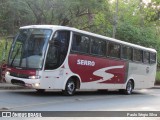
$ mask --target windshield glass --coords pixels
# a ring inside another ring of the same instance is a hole
[[[15,39],[12,45],[10,53],[8,62],[9,66],[24,68],[39,69],[43,68],[42,67],[43,58],[45,50],[47,46],[47,44],[52,32],[52,30],[44,29],[21,29],[19,33]]]

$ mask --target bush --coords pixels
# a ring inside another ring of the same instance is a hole
[[[156,76],[156,84],[160,84],[160,71],[157,71]]]

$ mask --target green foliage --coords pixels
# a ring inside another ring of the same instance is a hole
[[[116,0],[0,0],[0,36],[8,35],[10,34],[15,35],[15,34],[20,26],[35,24],[53,24],[74,27],[85,30],[100,34],[111,37],[113,33],[113,26],[117,25],[116,26],[116,38],[125,41],[141,45],[148,47],[155,48],[158,52],[158,62],[160,65],[160,19],[160,7],[159,9],[160,4],[159,0],[153,0],[147,5],[140,0],[119,0],[118,7],[118,12],[117,17],[115,13],[116,4]],[[115,15],[117,18],[117,20],[114,19]],[[3,44],[0,49],[2,49]]]
[[[143,28],[141,27],[132,25],[128,23],[123,23],[119,25],[117,29],[117,38],[118,38],[125,41],[137,44],[148,47],[155,48],[155,46],[157,43],[156,39],[157,40],[156,34],[153,29],[154,29],[156,28],[148,27]]]
[[[12,39],[4,38],[0,38],[0,64],[3,60],[7,61],[10,48],[12,41]],[[6,40],[7,40],[7,41],[6,42]]]
[[[156,82],[157,80],[160,84],[160,71],[157,71],[156,76]]]

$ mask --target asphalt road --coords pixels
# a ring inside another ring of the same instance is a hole
[[[146,89],[134,91],[132,95],[123,95],[121,94],[117,91],[102,91],[104,92],[88,91],[87,92],[81,91],[77,92],[74,96],[63,96],[62,92],[54,91],[47,91],[46,93],[42,94],[37,94],[35,90],[30,90],[24,89],[26,90],[19,89],[21,90],[0,90],[0,111],[53,111],[160,111],[160,89]],[[153,118],[155,120],[159,118]],[[101,119],[103,118],[98,118]]]
[[[0,90],[0,110],[6,109],[11,110],[18,110],[23,111],[27,110],[38,111],[123,111],[131,111],[129,110],[135,111],[139,110],[140,111],[156,111],[160,110],[160,89],[143,89],[145,90],[140,90],[136,91],[131,95],[123,95],[116,91],[103,92],[99,92],[91,91],[86,92],[80,91],[82,92],[78,92],[73,96],[63,96],[61,92],[49,91],[43,94],[38,94],[33,90]]]

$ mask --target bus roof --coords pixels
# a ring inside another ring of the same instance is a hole
[[[88,34],[86,35],[97,37],[102,39],[106,39],[106,40],[118,43],[129,46],[138,48],[139,49],[143,49],[153,52],[157,52],[155,49],[151,48],[149,48],[138,45],[127,42],[112,38],[97,34],[86,31],[81,30],[71,27],[64,26],[54,25],[28,25],[30,26],[26,26],[20,27],[20,29],[24,29],[37,28],[45,29],[60,30],[68,30],[81,33],[84,34]]]

